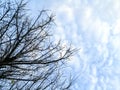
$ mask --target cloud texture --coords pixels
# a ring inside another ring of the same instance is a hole
[[[38,10],[42,8],[48,8],[52,10],[56,15],[56,20],[57,28],[55,31],[55,36],[54,36],[57,40],[61,38],[62,39],[66,42],[72,43],[75,47],[80,48],[80,50],[79,54],[72,58],[72,59],[74,59],[69,62],[75,72],[75,73],[79,74],[79,77],[73,88],[73,90],[120,90],[120,61],[120,11],[119,13],[120,7],[120,1],[118,0],[59,0],[61,1],[55,0],[45,0],[40,0],[42,1],[36,0],[37,1],[32,0],[33,3],[34,1],[34,10],[37,5]]]

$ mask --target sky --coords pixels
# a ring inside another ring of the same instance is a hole
[[[120,90],[120,38],[120,0],[30,0],[29,4],[29,8],[35,13],[32,14],[37,14],[38,11],[42,9],[47,9],[51,11],[55,16],[55,20],[56,26],[53,32],[54,32],[54,36],[57,42],[60,38],[63,42],[64,41],[65,46],[67,43],[71,43],[74,47],[79,48],[80,48],[80,51],[74,57],[73,56],[69,62],[72,68],[71,69],[72,73],[74,70],[74,74],[79,76],[73,86],[72,90]]]

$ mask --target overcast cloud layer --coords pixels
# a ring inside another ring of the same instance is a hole
[[[67,42],[72,43],[75,47],[80,48],[80,50],[79,54],[72,58],[73,59],[69,62],[73,69],[75,73],[79,74],[79,79],[77,79],[77,81],[74,85],[73,90],[120,90],[120,38],[120,0],[31,0],[30,4],[30,8],[33,10],[46,9],[50,9],[56,16],[56,21],[55,21],[57,25],[55,32],[55,36],[56,40],[61,39],[65,41],[65,43]]]

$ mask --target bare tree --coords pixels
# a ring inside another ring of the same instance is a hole
[[[12,1],[6,2],[5,0],[4,2],[1,0],[0,3],[0,55],[0,88],[3,89],[8,90],[6,89],[13,90],[42,90],[64,90],[69,89],[72,83],[68,80],[72,78],[64,77],[61,68],[64,68],[65,60],[68,60],[71,55],[75,52],[75,49],[71,49],[71,46],[67,47],[62,46],[60,41],[56,44],[49,38],[51,37],[50,33],[52,25],[53,25],[54,19],[53,15],[48,15],[46,11],[47,10],[42,10],[36,19],[31,19],[29,15],[27,15],[27,10],[25,9],[26,3],[23,1],[18,2]]]

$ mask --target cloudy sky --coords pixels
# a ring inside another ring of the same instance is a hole
[[[55,16],[56,29],[54,31],[56,40],[61,39],[66,43],[72,43],[74,47],[80,48],[80,50],[77,55],[75,55],[69,63],[72,67],[71,71],[72,70],[73,70],[75,74],[79,75],[79,77],[74,85],[73,90],[120,90],[120,38],[120,0],[31,0],[29,4],[30,9],[34,11],[34,14],[36,14],[38,10],[45,9],[49,9]]]

